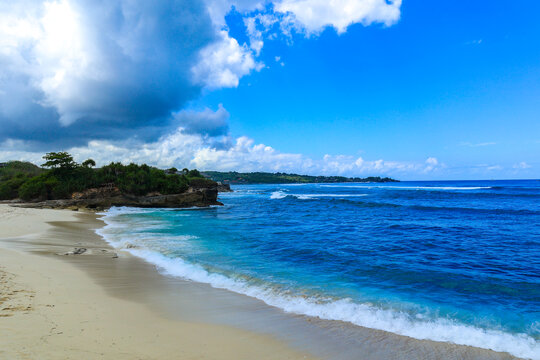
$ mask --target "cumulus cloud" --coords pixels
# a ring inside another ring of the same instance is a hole
[[[114,132],[103,130],[108,127],[132,129],[160,124],[167,121],[171,111],[179,108],[198,95],[201,86],[192,82],[190,68],[196,64],[200,51],[221,40],[212,28],[211,21],[202,3],[184,0],[158,2],[113,0],[105,1],[75,0],[40,1],[25,0],[16,2],[3,2],[0,9],[0,84],[2,91],[0,95],[0,125],[6,130],[0,134],[2,138],[18,138],[50,141],[50,131],[58,136],[65,135],[87,140],[93,137],[107,137]]]
[[[333,27],[339,33],[344,33],[351,24],[360,23],[367,25],[374,23],[382,23],[388,26],[392,25],[399,19],[400,15],[401,0],[365,0],[361,1],[357,0],[336,0],[332,1],[324,0],[283,0],[275,3],[275,9],[282,13],[291,14],[296,28],[305,31],[309,34],[314,34],[318,33],[327,27]]]
[[[211,89],[227,87],[234,87],[238,86],[240,78],[248,74],[253,70],[260,70],[264,65],[256,60],[246,44],[240,45],[235,38],[230,37],[227,31],[220,31],[221,41],[216,42],[206,47],[200,52],[197,64],[192,67],[193,78],[196,83]]]
[[[164,168],[172,166],[179,168],[197,168],[201,170],[240,171],[248,172],[253,171],[286,172],[319,175],[370,176],[372,175],[409,176],[428,172],[432,173],[444,169],[444,165],[439,163],[435,158],[429,158],[424,162],[402,162],[382,160],[368,160],[358,157],[343,155],[326,155],[321,158],[311,158],[297,153],[283,153],[270,146],[256,142],[252,139],[244,136],[232,139],[229,146],[218,147],[209,145],[214,139],[199,133],[186,131],[183,126],[153,142],[142,143],[130,139],[123,141],[92,140],[85,146],[78,146],[67,149],[79,162],[92,157],[100,167],[112,160],[125,162],[145,163]],[[0,148],[0,160],[17,158],[40,163],[42,153],[36,152],[6,150]],[[215,117],[220,109],[215,112],[208,110],[196,115],[208,114]],[[22,142],[17,147],[25,146]]]
[[[278,22],[283,22],[283,30],[287,29],[286,24],[294,25],[298,31],[304,31],[311,34],[317,33],[327,27],[334,27],[339,34],[345,32],[348,26],[358,23],[369,25],[373,23],[380,23],[390,26],[399,20],[402,0],[335,0],[331,1],[325,0],[206,0],[210,15],[217,27],[224,28],[226,24],[224,19],[226,14],[233,8],[239,13],[243,14],[247,19],[252,18],[266,28]]]
[[[268,1],[265,7],[259,1],[254,1],[251,6],[246,6],[247,1],[243,1],[239,9],[236,1],[232,0],[228,3],[243,15],[247,34],[249,38],[251,50],[258,56],[264,45],[265,38],[272,39],[280,37],[291,45],[293,32],[311,37],[319,34],[328,27],[333,28],[339,34],[345,33],[350,25],[361,23],[365,26],[378,23],[389,26],[397,22],[400,17],[401,0],[336,0],[332,1],[320,0],[278,0]],[[218,1],[223,6],[224,1]]]

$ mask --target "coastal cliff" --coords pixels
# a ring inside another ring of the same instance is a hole
[[[217,201],[218,191],[217,187],[205,188],[189,188],[186,192],[177,194],[168,194],[152,193],[142,196],[121,193],[117,187],[110,189],[104,189],[102,188],[90,189],[80,193],[74,193],[71,199],[61,199],[40,201],[23,203],[16,205],[21,207],[40,208],[52,208],[71,209],[75,210],[82,209],[88,209],[103,210],[115,206],[121,206],[151,208],[175,208],[206,207],[214,205],[223,205],[221,202]]]

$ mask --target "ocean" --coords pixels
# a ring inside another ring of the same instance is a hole
[[[113,247],[125,250],[153,264],[164,274],[204,283],[259,299],[286,312],[342,321],[350,324],[416,338],[484,348],[530,359],[540,359],[540,180],[515,181],[436,181],[424,182],[263,185],[233,186],[234,192],[219,194],[224,206],[205,209],[159,209],[113,208],[103,214],[106,226],[98,231]]]

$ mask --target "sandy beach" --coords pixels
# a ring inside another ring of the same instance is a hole
[[[0,359],[240,359],[306,359],[308,355],[294,350],[277,339],[227,326],[172,320],[140,303],[113,296],[81,269],[62,258],[77,257],[93,258],[99,262],[113,262],[117,260],[115,252],[102,244],[79,255],[73,255],[74,247],[65,244],[90,243],[96,235],[89,229],[93,226],[100,226],[94,214],[79,214],[71,211],[25,209],[0,205],[0,347]],[[53,239],[63,232],[56,233],[53,237],[45,234],[59,223],[76,226],[76,238]]]

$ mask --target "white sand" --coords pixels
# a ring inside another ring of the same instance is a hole
[[[82,221],[74,212],[61,210],[23,209],[0,204],[0,359],[254,359],[304,359],[309,357],[292,349],[274,338],[226,326],[185,322],[167,319],[155,313],[142,303],[130,302],[110,295],[81,269],[53,254],[57,249],[51,249],[50,254],[38,255],[14,249],[13,245],[20,241],[39,241],[41,235],[53,227],[46,222],[63,221]],[[78,233],[78,239],[96,235],[89,231]]]

